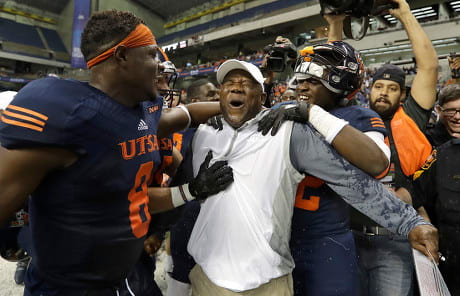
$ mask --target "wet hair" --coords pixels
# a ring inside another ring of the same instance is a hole
[[[91,16],[87,23],[81,36],[81,51],[86,61],[88,61],[93,58],[119,43],[125,38],[140,24],[144,24],[143,20],[132,13],[127,11],[109,10],[98,12]]]
[[[199,98],[201,96],[200,91],[200,87],[210,82],[208,79],[199,79],[190,84],[190,85],[186,90],[187,97],[190,101],[191,100],[195,98]]]
[[[441,89],[441,90],[438,97],[439,101],[438,101],[440,106],[444,105],[445,103],[459,99],[460,99],[460,85],[458,84],[451,84]]]

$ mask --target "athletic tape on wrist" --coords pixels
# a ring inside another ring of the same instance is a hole
[[[195,199],[195,197],[191,195],[188,184],[184,184],[186,185],[182,185],[175,187],[170,188],[171,194],[171,199],[174,206],[174,207],[178,207],[186,203]]]
[[[186,107],[182,105],[178,105],[180,106],[176,106],[182,109],[187,115],[188,119],[188,123],[186,127],[185,126],[184,130],[189,128],[191,124],[192,120],[190,113],[187,108],[188,107]]]
[[[309,121],[317,131],[323,135],[328,143],[331,144],[334,139],[337,135],[348,123],[348,122],[342,119],[338,118],[314,104],[310,109],[309,117]]]

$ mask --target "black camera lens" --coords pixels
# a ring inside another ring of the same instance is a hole
[[[339,0],[327,0],[323,2],[327,3],[325,4],[332,7],[340,7],[342,5],[343,1]]]

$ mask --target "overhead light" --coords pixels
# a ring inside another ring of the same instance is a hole
[[[453,1],[455,2],[450,2],[450,5],[460,4],[460,1]]]
[[[455,8],[453,9],[458,8],[460,7],[460,4],[456,4],[458,5],[453,5],[452,8]]]
[[[418,19],[421,18],[432,17],[430,16],[435,16],[438,14],[434,13],[430,13],[432,14],[421,15],[419,16],[414,16]]]
[[[457,45],[457,43],[455,42],[451,42],[453,43],[442,44],[434,45],[435,48],[444,47]]]
[[[411,10],[412,13],[421,12],[421,11],[425,11],[433,9],[431,6],[427,6],[429,7],[418,8],[420,9]]]
[[[423,15],[427,14],[434,13],[436,14],[434,10],[430,10],[430,11],[421,12],[413,13],[414,16]]]

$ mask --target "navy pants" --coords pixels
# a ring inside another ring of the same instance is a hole
[[[342,296],[356,295],[357,271],[357,262],[354,242],[352,232],[351,231],[340,234],[321,237],[304,237],[294,234],[291,238],[291,250],[295,263],[295,268],[293,272],[294,290],[295,296],[317,296],[344,295]]]

